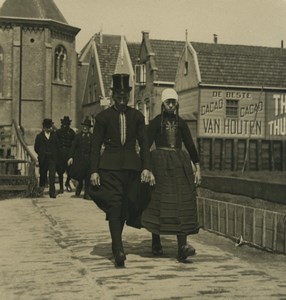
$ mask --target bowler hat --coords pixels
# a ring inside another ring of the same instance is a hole
[[[67,125],[71,125],[69,124],[73,121],[71,120],[70,120],[69,116],[65,116],[63,117],[65,118],[61,119],[61,123]]]
[[[90,119],[86,118],[81,124],[81,125],[89,127],[93,127],[93,126]]]
[[[42,124],[44,128],[48,128],[52,127],[52,126],[54,123],[53,124],[52,119],[46,118],[44,119]]]
[[[121,74],[113,74],[112,77],[113,82],[112,89],[113,91],[122,92],[128,92],[133,88],[129,86],[129,74],[125,74],[123,73]]]

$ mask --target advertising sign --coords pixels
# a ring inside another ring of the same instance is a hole
[[[286,94],[278,93],[270,93],[268,94],[267,95],[267,112],[266,121],[267,125],[266,130],[266,135],[268,139],[286,139]]]
[[[251,136],[251,138],[263,138],[265,134],[265,93],[244,91],[220,90],[206,90],[201,92],[201,98],[199,116],[199,136],[216,137],[245,138]]]

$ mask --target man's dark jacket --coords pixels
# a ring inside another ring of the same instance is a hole
[[[141,112],[128,106],[125,112],[126,118],[126,141],[124,145],[121,145],[119,119],[119,113],[113,106],[101,112],[96,116],[94,134],[91,155],[91,173],[98,172],[99,169],[116,170],[132,170],[141,171],[144,169],[150,169],[150,156],[146,130],[145,127],[144,117]],[[136,150],[136,141],[137,139],[140,149],[140,154],[139,156]],[[101,147],[104,143],[104,149],[101,156]]]
[[[80,181],[87,178],[87,176],[90,177],[90,158],[91,148],[92,134],[90,133],[84,133],[80,132],[75,136],[71,149],[71,156],[69,157],[73,158],[73,163],[71,167],[70,174],[71,178],[73,178]]]
[[[37,134],[35,141],[34,148],[35,151],[38,155],[38,160],[40,164],[44,159],[48,157],[53,159],[55,161],[57,160],[58,154],[58,144],[56,136],[54,132],[50,132],[50,137],[48,140],[46,137],[44,131],[40,132],[42,133]]]

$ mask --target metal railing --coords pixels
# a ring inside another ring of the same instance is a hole
[[[221,201],[204,197],[198,197],[198,213],[201,226],[209,231],[218,233],[237,241],[237,245],[248,244],[270,251],[286,254],[286,214],[268,210],[261,208],[256,208],[238,204]]]

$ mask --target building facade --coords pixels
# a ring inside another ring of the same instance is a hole
[[[75,49],[75,38],[80,29],[69,25],[52,0],[47,1],[41,0],[36,1],[26,0],[6,0],[0,10],[0,111],[0,119],[2,124],[11,124],[13,119],[25,129],[25,138],[28,144],[32,144],[36,133],[41,129],[43,118],[53,118],[56,127],[60,126],[60,119],[65,115],[69,115],[74,122],[76,122],[76,80],[77,57]]]
[[[133,66],[134,58],[131,54],[135,54],[138,47],[136,43],[132,43],[128,44],[126,39],[124,36],[116,35],[109,35],[100,33],[96,33],[89,41],[79,54],[78,75],[78,104],[81,108],[78,112],[78,119],[82,119],[87,118],[94,119],[95,115],[102,110],[112,104],[111,94],[112,80],[112,75],[116,73],[125,73],[130,75],[129,83],[132,88],[130,100],[128,105],[134,106],[134,70]]]
[[[152,119],[161,112],[161,94],[164,89],[170,87],[174,87],[175,83],[175,79],[178,63],[184,44],[182,41],[160,40],[156,40],[150,39],[148,31],[142,31],[142,40],[138,58],[135,69],[136,98],[136,106],[145,116],[145,123],[148,124],[149,120]]]
[[[286,49],[249,46],[197,43],[186,42],[178,66],[176,78],[176,88],[179,94],[181,110],[195,114],[197,118],[197,136],[203,164],[206,169],[233,170],[286,170],[285,160],[286,146],[286,104],[285,100],[286,86]]]

